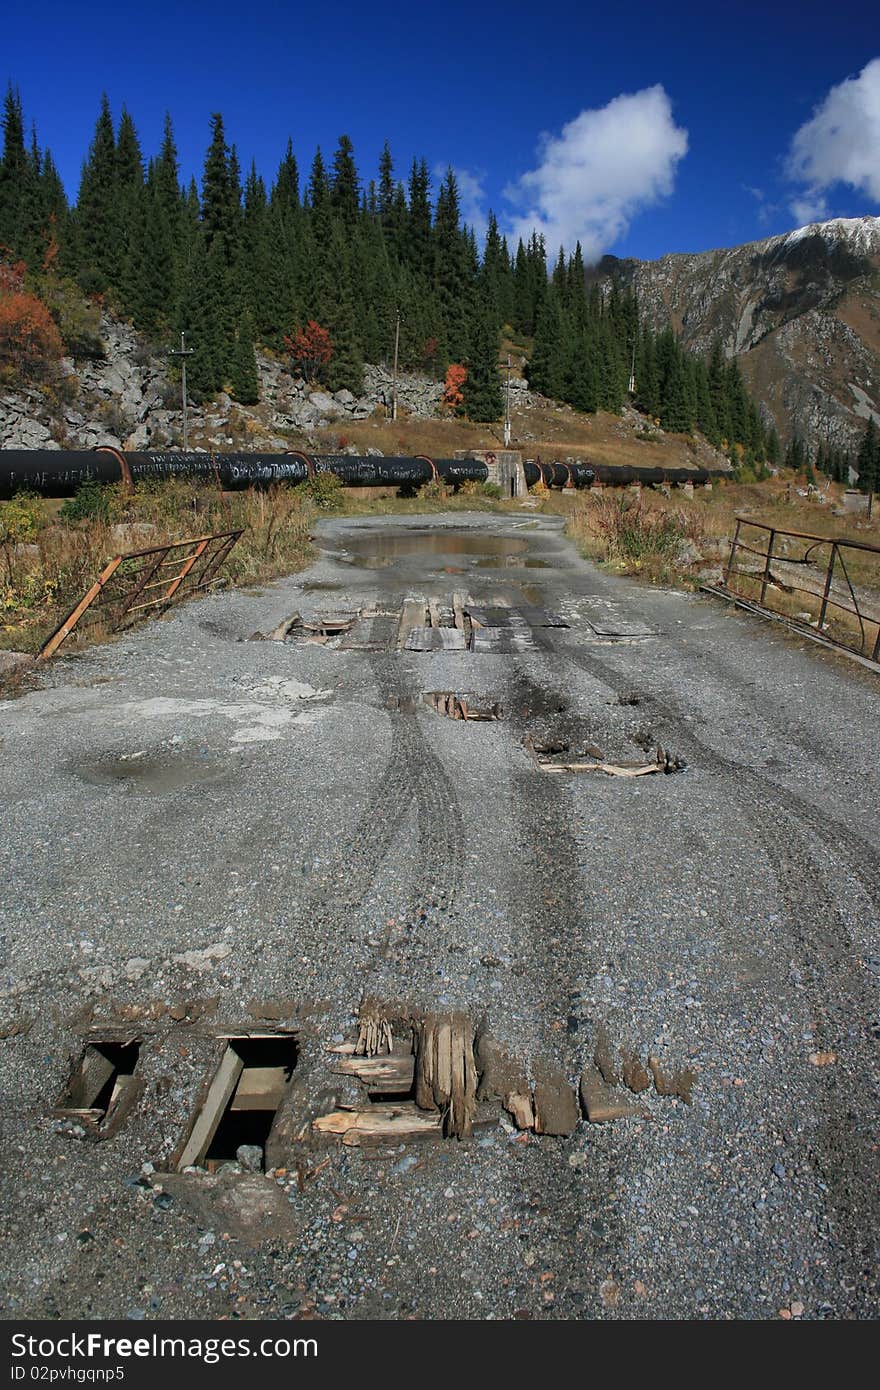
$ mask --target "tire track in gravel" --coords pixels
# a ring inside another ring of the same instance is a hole
[[[578,960],[581,975],[592,974],[591,954],[595,951],[595,935],[585,917],[585,902],[577,843],[569,828],[571,816],[563,779],[548,777],[529,769],[511,775],[511,786],[517,843],[521,847],[520,868],[515,886],[517,911],[532,986],[529,995],[537,1001],[535,1023],[543,1054],[559,1062],[570,1077],[578,1077],[585,1061],[584,1043],[593,1041],[582,1031],[571,1037],[552,1025],[572,1013],[571,961]],[[623,1213],[618,1206],[608,1209],[607,1196],[616,1189],[619,1167],[614,1136],[610,1132],[597,1138],[592,1162],[584,1168],[557,1170],[558,1199],[561,1207],[579,1212],[581,1228],[590,1230],[589,1238],[573,1243],[573,1268],[595,1288],[609,1270],[621,1267],[627,1236]],[[521,659],[513,662],[511,710],[530,711],[567,703],[561,693],[548,699],[547,686],[536,682]],[[563,690],[562,667],[551,644],[542,643],[545,667],[558,691]],[[531,714],[512,714],[509,726],[521,752],[521,739],[530,730]]]
[[[826,1206],[839,1237],[835,1244],[839,1285],[849,1294],[852,1315],[874,1316],[878,1283],[876,1242],[872,1237],[876,1190],[876,1164],[873,1139],[866,1117],[876,1111],[876,1048],[870,1022],[876,1011],[876,997],[866,978],[856,967],[856,951],[845,921],[814,859],[812,837],[835,855],[876,907],[878,850],[834,818],[825,817],[802,796],[777,788],[759,773],[714,751],[687,727],[687,716],[666,699],[652,696],[652,706],[683,752],[699,766],[724,778],[729,799],[739,807],[745,825],[751,828],[756,850],[765,853],[786,912],[788,935],[804,976],[812,1017],[818,1026],[814,1044],[816,1051],[843,1051],[847,1061],[828,1068],[816,1084],[822,1086],[822,1118],[811,1162],[827,1190]],[[619,695],[633,686],[597,657],[565,646],[559,655]],[[852,1042],[853,1022],[858,1025],[859,1037]]]
[[[449,910],[458,892],[464,849],[464,826],[455,786],[419,728],[416,715],[403,712],[392,714],[391,748],[387,764],[367,807],[343,848],[339,849],[317,897],[328,914],[339,908],[357,909],[373,886],[414,802],[418,824],[419,852],[411,889],[411,914],[414,921],[434,909]],[[369,658],[382,706],[413,694],[393,655],[377,654]]]

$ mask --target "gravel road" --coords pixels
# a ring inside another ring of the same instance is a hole
[[[867,1318],[877,1316],[880,860],[877,677],[708,598],[647,588],[600,573],[577,555],[551,517],[458,515],[322,522],[320,559],[306,572],[260,591],[215,593],[109,645],[53,662],[34,691],[0,703],[2,1203],[1,1315],[88,1318]],[[631,1118],[579,1125],[567,1138],[517,1131],[504,1112],[473,1136],[357,1148],[295,1141],[273,1174],[163,1175],[210,1077],[217,1036],[282,1022],[298,1035],[291,1104],[304,1129],[359,1084],[333,1074],[331,1048],[353,1037],[364,999],[415,1011],[462,1009],[533,1076],[552,1063],[576,1086],[602,1029],[613,1046],[696,1072],[691,1102],[645,1090]],[[531,629],[532,644],[511,652],[395,651],[396,614],[408,596],[449,604],[456,589],[482,605],[545,605],[568,625]],[[141,1041],[136,1099],[113,1132],[97,1141],[57,1108],[90,1028],[126,1028]],[[526,737],[598,750],[610,762],[646,759],[658,744],[687,765],[673,776],[544,775],[523,744]],[[367,611],[348,645],[248,640],[298,611],[305,617]],[[442,689],[502,703],[498,722],[454,722],[411,700]]]

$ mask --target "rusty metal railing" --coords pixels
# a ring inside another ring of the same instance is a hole
[[[161,611],[176,599],[193,592],[206,589],[219,581],[219,570],[244,531],[237,530],[180,541],[114,556],[91,586],[44,643],[37,656],[37,662],[51,657],[87,615],[91,624],[101,624],[109,631],[117,631],[137,620],[136,615]]]
[[[721,585],[705,586],[711,591],[731,598],[788,623],[871,662],[880,663],[880,546],[866,542],[791,530],[739,515]],[[793,595],[812,615],[808,619],[785,610]],[[852,570],[869,566],[870,587],[854,582]]]

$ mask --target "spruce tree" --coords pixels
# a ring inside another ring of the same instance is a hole
[[[868,419],[857,456],[856,463],[859,490],[865,493],[877,491],[880,487],[880,433],[871,414]]]
[[[116,154],[114,128],[108,98],[104,93],[89,154],[83,167],[74,220],[76,255],[80,283],[88,290],[104,291],[110,286],[118,269],[119,226],[116,199]]]
[[[359,216],[359,183],[352,143],[348,135],[342,135],[339,139],[337,151],[334,156],[330,201],[334,212],[350,235]]]
[[[245,312],[239,321],[231,369],[231,382],[233,395],[238,402],[245,405],[256,405],[259,400],[259,377],[254,346],[253,329],[249,314]]]
[[[28,225],[30,219],[28,205],[34,171],[25,150],[23,116],[20,96],[10,85],[4,102],[3,125],[4,143],[2,160],[0,160],[0,245],[10,248],[17,255],[28,257],[31,250],[31,229]]]
[[[226,142],[222,114],[214,113],[211,117],[211,140],[206,156],[202,183],[201,220],[207,250],[211,249],[216,241],[225,264],[229,265],[233,258],[236,235],[235,204],[238,191],[234,185],[231,154]]]
[[[503,399],[498,369],[498,333],[491,306],[483,300],[478,306],[476,323],[472,335],[472,346],[467,363],[467,375],[462,388],[463,410],[468,418],[476,422],[491,422],[499,419],[503,411]]]

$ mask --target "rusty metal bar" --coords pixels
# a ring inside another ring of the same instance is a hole
[[[74,607],[66,618],[49,637],[37,655],[36,660],[41,661],[50,658],[77,624],[82,616],[102,591],[104,586],[122,562],[123,556],[117,556],[112,559],[95,582],[83,597]]]
[[[777,534],[799,539],[809,540],[815,542],[823,541],[827,543],[836,542],[838,545],[880,554],[880,546],[867,542],[863,542],[840,536],[821,536],[814,533],[806,533],[787,529],[774,524],[761,522],[747,517],[736,516],[737,523],[755,527],[762,530],[775,530]]]
[[[198,583],[194,587],[203,588],[212,581],[213,577],[232,549],[240,533],[235,533],[229,538],[225,540],[223,545],[218,548],[213,557],[208,560],[198,579]]]
[[[162,561],[162,552],[160,551],[152,565],[144,565],[141,570],[137,572],[141,577],[139,582],[132,590],[117,612],[116,618],[119,622],[131,609],[133,605],[147,586],[149,582],[158,571]]]
[[[742,521],[738,516],[736,522],[736,531],[732,542],[730,555],[725,573],[724,580],[725,585],[728,585],[733,566],[735,554],[739,546],[739,540]]]
[[[831,549],[818,622],[820,632],[824,625],[833,579],[833,573],[837,556],[837,543],[833,541]]]
[[[211,537],[200,542],[193,554],[188,557],[180,574],[172,580],[165,595],[166,599],[170,601],[193,566],[209,544]]]
[[[771,577],[770,567],[772,558],[772,552],[776,534],[776,530],[770,529],[768,542],[766,552],[766,558],[762,580],[760,603],[764,605],[767,587]]]
[[[187,592],[207,587],[231,550],[243,533],[242,529],[174,542],[116,556],[111,559],[95,582],[46,641],[37,656],[37,661],[46,660],[53,655],[90,608],[98,609],[96,600],[107,590],[101,612],[110,610],[108,620],[112,628],[119,627],[125,618],[148,609],[159,609],[171,602],[191,575],[198,582],[187,585]],[[108,585],[130,583],[133,578],[136,582],[126,594],[110,593]],[[132,572],[120,568],[134,559],[147,562]],[[178,569],[174,576],[157,578],[163,569],[170,566]],[[156,598],[144,598],[149,592],[157,589],[162,591]],[[204,562],[201,572],[194,569],[200,561]]]
[[[864,610],[864,595],[861,601],[848,573],[845,556],[847,550],[876,555],[880,561],[880,547],[870,543],[789,530],[777,525],[737,515],[736,527],[721,587],[706,586],[713,592],[726,592],[729,597],[746,601],[757,611],[781,618],[794,628],[813,635],[812,630],[799,620],[768,606],[768,590],[778,588],[790,595],[803,595],[810,603],[819,605],[818,629],[824,631],[830,608],[858,623],[860,642],[844,628],[841,636],[825,637],[830,644],[875,662],[880,652],[880,617]],[[775,555],[774,548],[779,537],[808,542],[799,558]],[[743,527],[767,533],[766,550],[758,550],[743,539]],[[737,568],[735,563],[738,552],[744,552],[763,560],[763,565],[752,570]],[[797,582],[797,566],[815,575],[816,587]],[[814,553],[825,546],[830,547],[823,579],[821,566],[815,562]],[[868,658],[869,643],[866,624],[875,626],[877,630],[872,656]],[[794,578],[787,568],[780,576],[773,573],[773,560],[796,570]],[[841,572],[847,591],[835,594],[835,574]],[[748,597],[754,590],[745,585],[760,586],[760,599]]]

